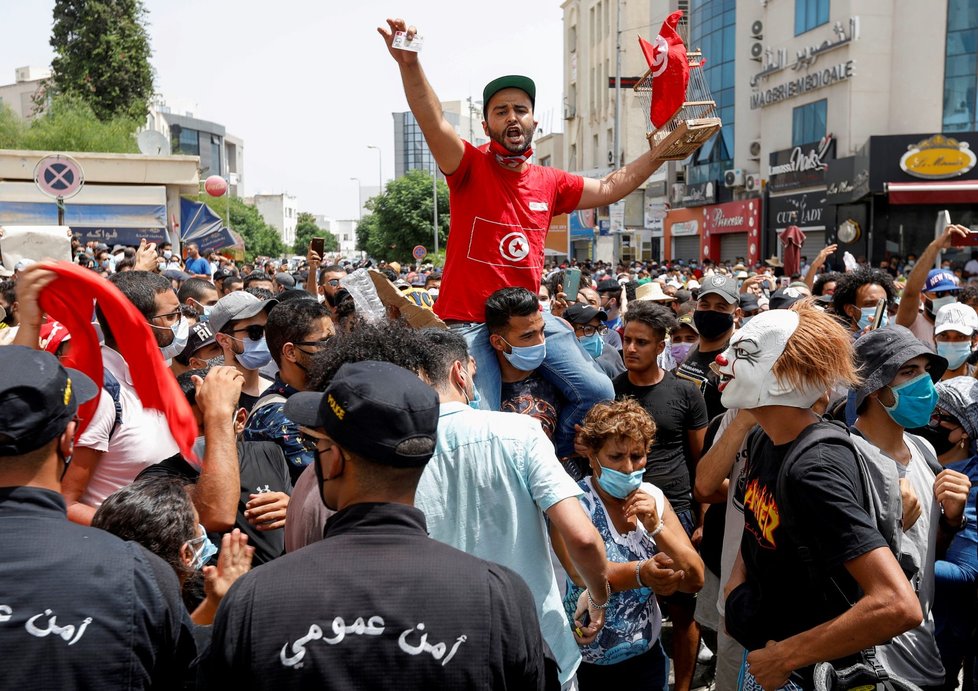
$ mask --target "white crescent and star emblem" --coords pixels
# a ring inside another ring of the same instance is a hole
[[[530,248],[527,237],[521,232],[511,232],[504,236],[500,242],[499,248],[501,256],[505,259],[514,262],[522,261],[529,254]]]

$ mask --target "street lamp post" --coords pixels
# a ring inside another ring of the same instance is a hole
[[[361,181],[356,177],[351,177],[350,180],[357,183],[358,194],[357,217],[358,223],[361,219],[362,211],[362,194]]]
[[[381,194],[383,193],[383,184],[382,161],[382,153],[381,149],[377,146],[373,145],[368,145],[367,148],[376,150],[378,153],[378,178],[379,184],[378,193]]]
[[[434,241],[434,255],[437,255],[439,250],[438,215],[437,202],[438,204],[437,187],[437,165],[433,156],[431,157],[432,163],[433,193],[433,219]]]

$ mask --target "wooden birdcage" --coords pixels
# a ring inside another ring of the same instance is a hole
[[[716,104],[711,95],[703,70],[704,59],[700,51],[686,51],[689,67],[689,79],[684,103],[672,118],[661,127],[655,129],[650,117],[647,123],[647,137],[651,149],[660,160],[684,160],[718,132],[721,127],[721,119],[715,115]],[[649,69],[633,88],[648,112],[651,108],[653,93],[653,70]]]

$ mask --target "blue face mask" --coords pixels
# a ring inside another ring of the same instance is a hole
[[[474,395],[468,402],[468,406],[476,410],[481,410],[481,399],[480,394],[478,388],[474,388]]]
[[[938,401],[938,395],[930,375],[926,372],[896,387],[890,387],[896,401],[892,407],[883,406],[894,422],[906,429],[913,429],[927,425]]]
[[[861,308],[861,314],[858,323],[858,329],[861,331],[870,326],[876,313],[876,307],[867,307],[865,308]],[[884,312],[879,329],[888,326],[888,313]]]
[[[954,370],[961,366],[968,358],[972,354],[970,342],[937,342],[937,354],[948,360],[949,369]]]
[[[601,474],[597,477],[597,481],[601,488],[613,497],[620,499],[625,499],[642,484],[644,472],[644,468],[629,474],[624,473],[611,469],[599,464],[601,468]]]
[[[243,339],[244,347],[244,352],[235,356],[238,362],[247,369],[252,370],[256,370],[261,368],[268,364],[271,359],[271,355],[266,343],[264,335],[259,341],[254,341],[249,338]]]
[[[219,551],[210,540],[202,525],[198,525],[201,535],[187,542],[194,551],[194,559],[190,566],[193,570],[198,571]]]
[[[594,359],[600,357],[603,351],[604,342],[600,334],[596,333],[579,339],[579,342],[583,349]]]
[[[510,346],[513,352],[508,353],[504,353],[504,356],[513,367],[521,371],[531,372],[537,369],[542,363],[546,356],[546,344],[545,342],[538,345],[521,347],[513,346],[504,339],[501,339]]]

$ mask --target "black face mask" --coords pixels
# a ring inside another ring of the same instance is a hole
[[[696,327],[701,336],[709,340],[716,339],[728,331],[733,327],[733,314],[726,313],[709,310],[697,310],[693,312],[693,320]]]
[[[957,445],[949,441],[949,436],[954,430],[939,426],[935,428],[930,425],[907,431],[912,434],[919,436],[930,442],[934,448],[937,455],[940,456],[952,450]]]

